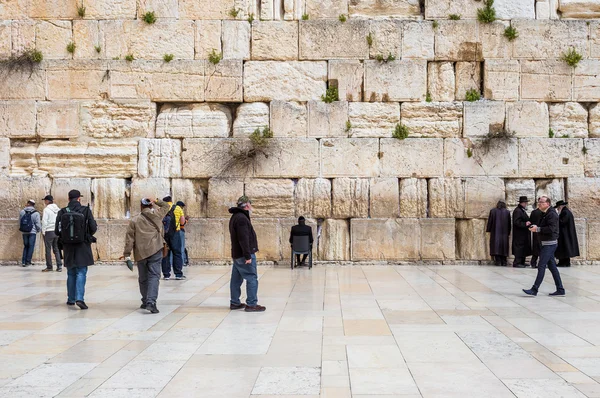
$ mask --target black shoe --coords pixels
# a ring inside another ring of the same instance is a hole
[[[246,304],[241,303],[239,304],[230,304],[230,310],[244,309],[246,306]]]
[[[537,269],[538,268],[537,265],[531,265],[531,268]]]
[[[51,268],[46,268],[41,271],[43,272],[51,272],[54,270]]]
[[[85,303],[84,301],[76,301],[75,303],[80,309],[84,310],[88,309],[88,307]]]
[[[570,267],[570,265],[558,265],[557,263],[557,267]]]
[[[76,305],[75,304],[75,302],[71,302],[67,301],[66,304],[70,306]]]
[[[147,305],[145,304],[141,304],[140,307],[140,309],[147,309]]]
[[[57,268],[56,272],[62,272],[62,266],[61,268]]]
[[[537,291],[532,289],[526,290],[527,289],[522,289],[525,294],[532,296],[537,296]]]
[[[558,290],[554,292],[549,294],[549,296],[558,297],[564,297],[566,295],[564,290]]]
[[[159,313],[159,311],[157,307],[156,308],[156,304],[152,303],[148,303],[147,305],[146,303],[146,309],[152,313],[154,314]]]
[[[244,310],[246,311],[244,312],[264,312],[266,309],[267,308],[258,304],[254,306],[248,306],[247,304]]]
[[[527,267],[523,264],[514,264],[513,267],[516,268],[525,268]]]

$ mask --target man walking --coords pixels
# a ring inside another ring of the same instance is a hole
[[[84,297],[88,266],[95,264],[91,247],[91,243],[96,242],[94,235],[97,230],[97,224],[93,217],[92,212],[88,206],[82,206],[80,202],[82,195],[78,190],[71,190],[68,194],[69,204],[58,212],[55,230],[55,234],[59,236],[59,240],[64,252],[64,264],[67,269],[67,290],[68,294],[67,305],[76,305],[83,310],[88,309]]]
[[[546,266],[550,269],[556,286],[556,291],[550,294],[550,296],[564,296],[565,292],[555,260],[554,255],[558,244],[559,226],[558,213],[551,208],[551,201],[547,196],[541,196],[538,201],[538,208],[544,213],[540,221],[539,225],[530,225],[530,231],[538,233],[541,244],[537,275],[536,279],[531,289],[522,289],[527,295],[536,296],[540,286],[544,278]]]
[[[507,266],[507,260],[509,248],[509,238],[511,227],[510,213],[507,209],[504,200],[499,200],[495,208],[490,211],[487,224],[486,231],[490,233],[490,254],[494,260],[496,266]]]
[[[512,215],[513,223],[512,251],[514,258],[513,267],[520,268],[526,268],[525,262],[527,256],[531,255],[531,233],[528,228],[531,224],[529,217],[526,212],[526,210],[528,203],[528,198],[522,195],[519,199],[519,203],[514,210]]]
[[[53,199],[52,195],[46,195],[43,199],[45,206],[42,217],[42,234],[44,238],[45,252],[46,268],[41,271],[44,272],[53,272],[52,257],[53,252],[55,257],[57,266],[56,271],[61,273],[62,269],[62,260],[60,251],[58,247],[58,237],[55,233],[55,229],[57,214],[60,209],[57,205],[53,203]]]
[[[293,226],[291,229],[289,241],[292,245],[294,236],[308,236],[309,238],[310,250],[312,250],[312,245],[314,240],[311,227],[305,224],[305,217],[301,216],[298,219],[298,225]],[[296,258],[298,266],[304,266],[306,258],[307,258],[308,254],[303,254],[301,260],[300,254],[296,254]]]
[[[185,219],[183,211],[179,206],[173,204],[171,196],[167,196],[162,199],[168,204],[170,208],[163,220],[164,234],[164,238],[169,250],[166,256],[162,260],[162,272],[165,280],[170,280],[171,272],[171,255],[172,257],[172,267],[176,280],[185,280],[186,278],[183,274],[183,259],[181,247],[181,222],[185,223]]]
[[[536,232],[532,232],[532,247],[531,268],[537,268],[537,263],[539,255],[541,248],[541,243],[539,239],[539,234]],[[530,223],[533,225],[538,225],[544,213],[537,206],[530,215]]]
[[[34,207],[36,202],[31,198],[27,203],[24,209],[20,211],[19,220],[19,229],[22,233],[23,240],[22,265],[24,267],[32,265],[32,259],[36,241],[37,233],[41,231],[42,227],[39,214]]]
[[[559,213],[559,231],[558,246],[555,254],[559,261],[557,267],[570,267],[570,261],[571,257],[576,257],[580,255],[577,234],[573,215],[569,208],[567,207],[568,203],[561,200],[556,203],[556,208]]]
[[[231,249],[233,262],[230,286],[231,299],[230,302],[230,309],[234,310],[243,308],[247,312],[261,312],[266,310],[266,307],[257,304],[258,300],[257,296],[258,284],[256,258],[255,254],[258,250],[257,238],[250,219],[252,208],[250,199],[244,195],[239,198],[237,202],[237,207],[230,208],[229,211],[232,215],[229,222],[229,229],[231,241]],[[241,287],[243,280],[246,280],[246,291],[247,293],[246,304],[240,303]]]
[[[130,220],[127,230],[123,254],[123,258],[130,258],[132,251],[138,267],[138,280],[142,303],[140,308],[145,309],[154,314],[159,312],[156,303],[158,295],[163,247],[163,231],[162,220],[170,209],[169,204],[163,201],[154,201],[144,197],[141,201],[141,213]]]

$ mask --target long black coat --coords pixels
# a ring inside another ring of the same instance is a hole
[[[510,212],[506,209],[501,209],[495,208],[490,211],[486,231],[491,233],[490,240],[490,256],[508,256],[509,248],[509,237],[511,230],[511,225]]]
[[[539,233],[532,233],[532,255],[539,256],[541,248],[541,242],[539,238]],[[538,226],[544,214],[539,208],[535,208],[530,215],[530,220],[531,224]]]
[[[558,246],[554,256],[560,259],[580,256],[579,247],[573,214],[567,207],[563,207],[559,216],[559,231]]]
[[[531,255],[531,233],[528,229],[526,223],[530,221],[529,217],[524,208],[519,205],[514,209],[512,217],[513,221],[512,253],[516,257],[526,257]]]
[[[91,247],[92,238],[97,230],[97,224],[93,217],[92,212],[89,207],[82,206],[79,201],[76,200],[69,202],[68,206],[71,211],[83,213],[88,221],[88,235],[86,238],[85,242],[74,244],[62,244],[64,256],[64,264],[67,268],[94,265],[94,259]],[[55,229],[56,236],[60,236],[59,224],[62,216],[66,211],[62,208],[57,214]]]

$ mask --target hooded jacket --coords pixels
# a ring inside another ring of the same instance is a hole
[[[235,259],[243,257],[247,260],[251,260],[251,255],[259,251],[258,250],[257,237],[250,220],[250,216],[248,211],[235,207],[229,208],[229,211],[232,215],[230,219],[229,226],[231,241],[231,248],[232,258]]]
[[[60,209],[56,204],[52,203],[45,207],[43,211],[42,222],[41,227],[42,225],[42,233],[44,234],[49,231],[52,232],[55,230],[55,226],[56,222],[57,214]]]
[[[29,232],[22,232],[22,234],[36,234],[36,233],[41,231],[42,229],[42,225],[40,221],[40,215],[38,211],[32,206],[27,206],[22,210],[20,211],[19,222],[20,224],[21,218],[25,215],[25,211],[32,212],[31,217],[33,224],[33,229]]]

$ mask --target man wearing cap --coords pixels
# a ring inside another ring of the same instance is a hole
[[[173,204],[171,196],[165,196],[163,201],[168,203],[170,209],[167,213],[171,212],[175,222],[175,232],[169,236],[165,235],[165,241],[169,249],[169,251],[166,256],[162,258],[162,272],[165,280],[170,280],[171,272],[171,255],[172,257],[172,266],[176,281],[177,280],[185,280],[186,278],[183,274],[183,257],[181,247],[181,225],[185,223],[184,213],[181,207]]]
[[[45,206],[42,217],[42,234],[44,238],[45,252],[46,267],[42,272],[49,272],[53,271],[52,258],[52,253],[54,253],[57,265],[56,272],[62,272],[62,261],[60,252],[58,246],[58,237],[55,233],[55,229],[57,214],[59,212],[60,208],[54,203],[52,195],[46,195],[43,199]]]
[[[528,203],[528,198],[522,195],[519,199],[519,203],[514,210],[512,215],[513,223],[512,251],[514,258],[513,267],[522,268],[526,267],[525,263],[526,257],[531,255],[531,233],[528,228],[531,224],[528,216],[526,210]]]
[[[187,254],[186,243],[186,233],[185,228],[189,219],[189,216],[185,215],[184,218],[183,220],[180,220],[180,230],[182,257],[183,262],[183,266],[189,266],[189,259]],[[180,207],[185,214],[185,203],[182,201],[177,201],[176,205]]]
[[[144,197],[141,201],[141,210],[140,214],[131,218],[127,230],[124,249],[122,258],[129,258],[133,252],[138,268],[138,280],[142,303],[140,307],[154,313],[159,313],[156,304],[158,295],[163,246],[163,229],[162,220],[170,209],[169,203],[160,200],[154,201]]]
[[[255,253],[258,252],[258,247],[256,234],[251,223],[250,216],[252,211],[251,200],[245,195],[239,198],[237,202],[237,206],[229,209],[229,211],[232,215],[229,222],[229,227],[231,242],[231,250],[233,262],[230,284],[230,291],[231,295],[230,304],[230,310],[243,309],[247,312],[261,312],[266,310],[266,307],[258,305],[257,290],[258,292],[258,283],[256,259]],[[246,280],[246,291],[247,293],[246,304],[240,303],[241,287],[243,280]]]
[[[69,204],[58,212],[55,228],[55,234],[59,236],[59,240],[62,244],[64,255],[64,264],[67,269],[67,290],[68,294],[67,305],[76,305],[83,310],[88,309],[84,299],[86,281],[88,266],[95,264],[91,247],[91,243],[97,241],[93,235],[97,232],[97,224],[89,207],[81,205],[80,201],[82,196],[79,190],[71,190],[68,194]],[[63,236],[60,232],[68,233],[66,221],[69,217],[69,213],[79,213],[83,215],[84,223],[84,232],[83,241],[76,243],[69,243],[64,241]]]
[[[22,266],[24,267],[32,265],[32,259],[36,241],[37,233],[42,230],[39,213],[35,210],[35,201],[31,198],[27,203],[23,210],[20,211],[19,220],[20,230],[22,233],[24,248],[23,246],[22,259]]]
[[[580,255],[577,234],[573,214],[567,206],[568,202],[561,200],[557,202],[555,207],[559,214],[559,231],[558,246],[555,255],[559,260],[557,267],[570,267],[570,261],[571,257],[576,257]]]

